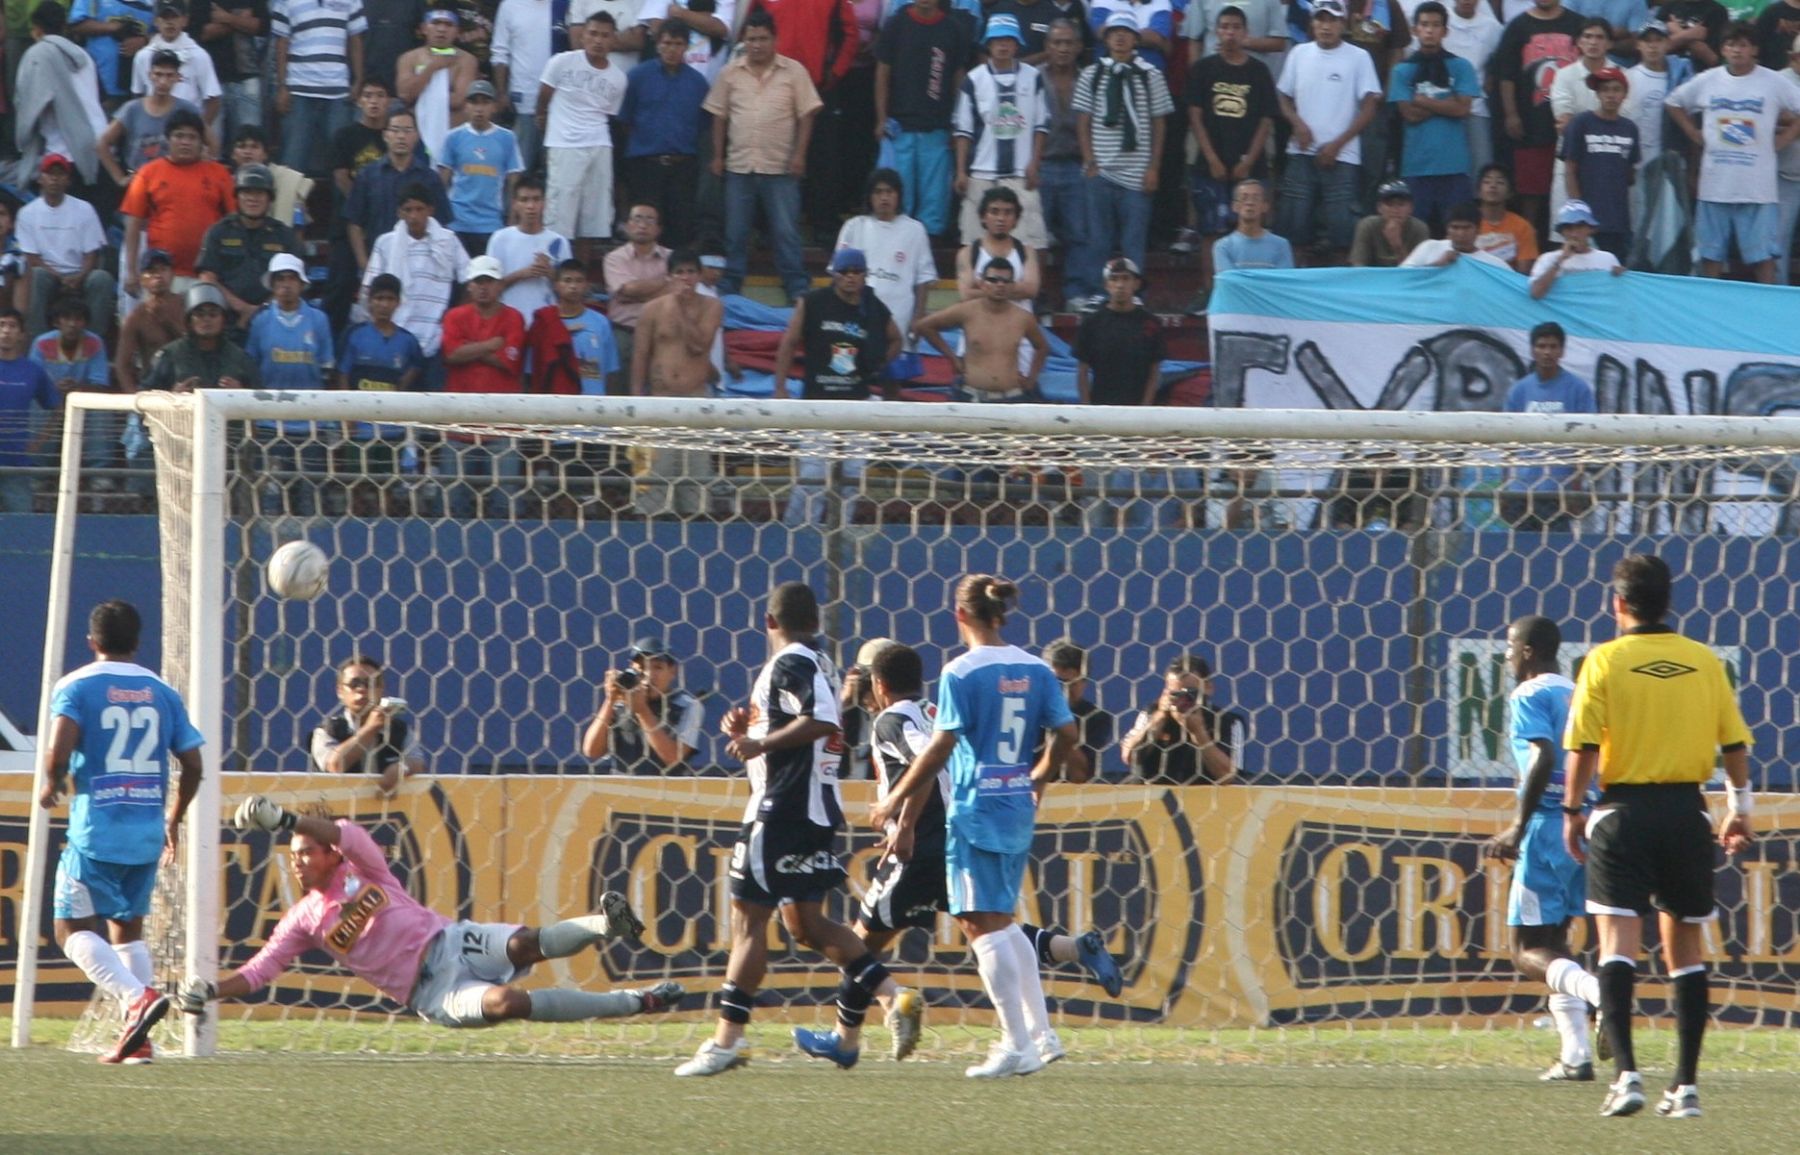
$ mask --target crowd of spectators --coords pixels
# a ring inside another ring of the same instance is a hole
[[[941,329],[974,321],[961,398],[1033,400],[1040,338],[1025,318],[1061,305],[1088,317],[1079,341],[1083,395],[1120,405],[1155,399],[1155,363],[1136,355],[1155,320],[1140,308],[1153,239],[1199,265],[1201,313],[1213,271],[1346,263],[1390,267],[1478,259],[1524,272],[1536,297],[1577,271],[1634,268],[1785,280],[1800,196],[1800,2],[1606,0],[1329,0],[440,0],[9,0],[4,6],[10,184],[0,200],[0,309],[16,309],[24,341],[0,344],[1,467],[21,464],[44,431],[19,417],[72,391],[234,385],[502,392],[705,391],[726,379],[718,309],[696,302],[743,290],[758,229],[790,304],[814,292],[806,242],[857,254],[863,294],[895,324],[900,357],[864,357],[829,396],[865,396]],[[97,420],[83,453],[100,469],[143,454],[126,429]],[[935,246],[953,248],[961,313],[929,313]],[[471,443],[440,447],[457,469],[515,476],[519,463]],[[1022,348],[1016,375],[979,345]],[[181,372],[162,370],[160,353],[182,341]],[[215,307],[232,355],[211,343]],[[635,354],[648,315],[658,346]],[[307,513],[305,488],[274,496]],[[22,487],[7,485],[0,509],[18,509]],[[603,313],[577,294],[604,292]]]

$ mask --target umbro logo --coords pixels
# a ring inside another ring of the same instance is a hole
[[[1669,660],[1658,660],[1633,668],[1631,672],[1642,674],[1663,680],[1671,679],[1697,672],[1696,668]]]

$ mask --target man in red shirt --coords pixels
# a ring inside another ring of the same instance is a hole
[[[167,153],[138,169],[120,203],[125,225],[122,259],[123,287],[134,298],[139,295],[139,257],[144,248],[164,251],[171,257],[174,277],[170,290],[180,296],[195,283],[196,267],[206,230],[236,208],[233,174],[224,165],[203,158],[204,125],[196,113],[177,109],[166,122]]]
[[[527,330],[521,313],[500,301],[502,268],[496,257],[484,256],[473,259],[467,268],[467,302],[444,313],[442,346],[448,392],[517,394],[523,391],[523,357]],[[438,469],[446,476],[451,516],[466,517],[474,515],[476,486],[473,479],[497,479],[483,484],[485,517],[511,517],[517,488],[502,481],[522,477],[523,461],[518,449],[508,442],[472,440],[447,439],[440,451]]]

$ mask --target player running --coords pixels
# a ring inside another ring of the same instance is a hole
[[[153,672],[133,662],[141,634],[141,617],[130,603],[112,599],[91,610],[87,642],[96,659],[59,680],[52,690],[50,735],[39,804],[52,810],[73,785],[66,842],[56,870],[53,904],[54,934],[60,948],[98,988],[120,1001],[126,1022],[114,1048],[99,1058],[102,1063],[142,1064],[152,1061],[151,1029],[168,1013],[169,999],[155,988],[151,954],[142,939],[142,921],[151,908],[158,862],[174,862],[180,823],[200,784],[202,736],[192,724],[179,694]],[[175,799],[168,800],[168,754],[173,754],[181,770]],[[111,942],[98,932],[104,918]]]
[[[1019,590],[1011,581],[984,574],[965,576],[956,589],[954,609],[959,634],[969,649],[942,671],[932,740],[871,814],[878,827],[897,822],[886,851],[902,861],[913,856],[928,803],[927,791],[948,765],[945,853],[950,911],[971,943],[983,985],[1000,1018],[1003,1033],[986,1060],[964,1072],[973,1079],[1032,1074],[1063,1053],[1050,1022],[1033,946],[1013,922],[1034,831],[1036,806],[1042,790],[1061,770],[1078,737],[1078,729],[1055,673],[1040,659],[1000,640],[1000,630]],[[1040,734],[1047,729],[1053,735],[1043,758],[1034,768],[1029,761]]]
[[[880,999],[898,1051],[916,1046],[924,1002],[918,991],[901,987],[851,929],[828,918],[822,909],[825,895],[845,882],[846,874],[833,849],[843,816],[836,775],[842,749],[834,671],[829,660],[815,647],[820,618],[816,597],[805,583],[788,582],[774,588],[765,618],[772,654],[753,686],[750,706],[733,708],[723,721],[728,753],[745,762],[751,786],[742,833],[731,858],[732,946],[720,994],[717,1030],[675,1074],[682,1077],[712,1076],[748,1062],[746,1029],[767,962],[767,923],[777,908],[796,943],[822,953],[845,973],[837,995],[838,1037],[843,1041],[839,1066],[853,1066],[859,1054],[860,1030],[870,1003]]]
[[[187,980],[179,995],[181,1010],[197,1016],[216,998],[243,998],[266,986],[306,950],[320,949],[357,976],[429,1023],[452,1028],[485,1027],[511,1020],[566,1022],[618,1017],[672,1008],[685,993],[679,983],[666,981],[644,990],[597,992],[562,987],[527,991],[510,984],[541,960],[566,957],[621,937],[635,940],[643,926],[620,893],[603,893],[600,913],[565,920],[540,929],[513,924],[454,921],[418,903],[393,874],[377,842],[356,822],[293,813],[259,794],[241,802],[233,821],[237,829],[291,832],[291,868],[304,896],[284,915],[266,944],[245,966],[215,983],[196,977]]]
[[[937,772],[914,829],[912,855],[905,861],[884,853],[866,892],[854,930],[873,952],[882,952],[910,927],[932,928],[949,903],[945,859],[946,800],[950,794],[948,771]],[[883,640],[862,667],[861,689],[877,712],[873,723],[871,749],[877,777],[878,799],[885,799],[931,739],[933,708],[923,700],[923,662],[911,646]],[[1046,966],[1061,961],[1079,961],[1113,998],[1122,991],[1123,978],[1097,930],[1075,937],[1036,927],[1020,925]],[[843,1047],[836,1033],[797,1028],[793,1033],[798,1047],[808,1054],[842,1063]],[[901,1049],[896,1035],[895,1059],[904,1059],[911,1051]],[[1063,1056],[1059,1047],[1045,1057],[1049,1061]],[[899,825],[890,821],[887,832],[891,838]]]
[[[1542,982],[1554,970],[1548,1006],[1562,1042],[1559,1060],[1539,1077],[1545,1082],[1594,1081],[1588,1019],[1589,1006],[1599,1004],[1599,982],[1572,957],[1567,938],[1569,923],[1585,909],[1585,869],[1563,846],[1561,809],[1564,804],[1564,755],[1561,745],[1575,684],[1559,672],[1560,629],[1553,620],[1536,615],[1519,618],[1507,631],[1506,661],[1517,683],[1509,698],[1509,742],[1520,774],[1517,819],[1487,844],[1489,858],[1514,862],[1507,915],[1515,964],[1528,979]]]

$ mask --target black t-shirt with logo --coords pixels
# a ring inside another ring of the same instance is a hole
[[[1232,65],[1216,53],[1199,61],[1188,74],[1185,98],[1189,107],[1201,109],[1202,123],[1216,153],[1228,167],[1235,165],[1247,154],[1261,119],[1277,117],[1279,107],[1274,81],[1266,65],[1251,55],[1241,64]],[[1266,175],[1267,160],[1259,154],[1252,175],[1259,177]]]
[[[1088,367],[1090,375],[1090,403],[1100,405],[1138,405],[1143,403],[1149,372],[1164,359],[1164,336],[1161,322],[1142,305],[1121,313],[1106,305],[1082,318],[1074,350],[1076,357]]]
[[[811,291],[804,299],[802,346],[805,360],[804,397],[809,400],[832,399],[867,400],[878,383],[887,363],[888,335],[891,314],[870,289],[865,289],[860,303],[845,303],[833,287]]]

